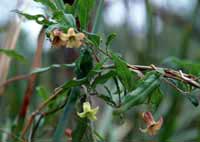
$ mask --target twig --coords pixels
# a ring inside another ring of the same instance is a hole
[[[0,87],[3,87],[13,82],[20,80],[26,80],[31,76],[29,75],[20,75],[13,77],[0,84]]]
[[[33,130],[31,134],[30,135],[31,142],[33,142],[34,138],[34,136],[39,125],[41,120],[43,120],[41,119],[55,113],[63,108],[64,108],[64,107],[67,102],[67,98],[69,97],[66,97],[66,98],[63,104],[62,104],[56,108],[50,111],[46,112],[41,112],[38,120],[36,123],[36,124],[33,128]]]
[[[9,84],[19,80],[26,80],[30,78],[30,76],[35,74],[35,75],[39,73],[45,72],[48,70],[44,71],[41,71],[37,72],[37,68],[35,72],[35,70],[31,71],[32,72],[26,75],[18,75],[9,79],[3,83],[1,85],[0,83],[0,87],[3,87]],[[53,64],[47,67],[49,68],[49,69],[61,67],[71,68],[75,67],[75,64],[71,63],[73,64]]]
[[[32,74],[29,79],[27,88],[25,94],[22,105],[20,111],[19,115],[19,119],[21,119],[22,120],[20,125],[24,126],[24,119],[25,119],[29,104],[30,104],[30,100],[33,93],[33,91],[35,84],[36,78],[36,74]],[[44,27],[43,27],[40,32],[40,33],[38,37],[38,42],[36,51],[33,63],[32,68],[36,68],[40,67],[41,61],[42,50],[44,42],[45,36],[45,31]]]
[[[39,106],[36,110],[36,111],[32,113],[32,114],[25,125],[22,131],[21,135],[22,139],[25,139],[25,135],[27,131],[31,125],[36,115],[41,114],[42,109],[47,105],[48,105],[48,103],[57,97],[63,90],[62,88],[55,89],[55,92],[46,100],[41,104]]]
[[[165,78],[162,79],[176,90],[180,92],[181,94],[186,95],[191,93],[186,91],[185,91],[179,88],[174,84],[172,82]]]
[[[127,64],[127,66],[130,70],[135,72],[138,71],[142,72],[146,71],[150,71],[153,70],[162,74],[163,74],[164,77],[169,78],[170,78],[182,81],[191,85],[192,86],[199,88],[200,88],[200,84],[197,79],[198,79],[198,78],[192,75],[187,74],[185,73],[181,73],[180,75],[180,71],[176,71],[171,69],[158,67],[152,67],[152,65],[148,66],[134,65]],[[111,65],[104,65],[103,68],[106,69],[113,68],[116,66],[113,64],[109,64]]]
[[[7,49],[15,49],[18,37],[19,37],[20,32],[21,18],[18,18],[15,13],[15,15],[14,16],[10,18],[9,28],[7,32],[6,39],[3,41],[5,41],[2,46],[3,47]],[[0,58],[0,84],[6,80],[9,69],[11,59],[7,56],[5,55],[1,55]],[[23,5],[24,7],[25,0],[17,0],[16,9],[17,9]],[[4,87],[2,86],[0,86],[0,95],[2,95],[4,91]]]

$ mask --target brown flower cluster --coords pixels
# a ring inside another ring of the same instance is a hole
[[[83,45],[83,41],[85,37],[86,36],[82,33],[75,33],[74,29],[73,28],[69,28],[67,33],[65,33],[62,31],[58,29],[54,29],[50,34],[50,39],[52,43],[52,46],[58,48],[56,47],[60,47],[64,46],[68,48],[78,48]]]

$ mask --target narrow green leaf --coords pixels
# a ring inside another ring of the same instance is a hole
[[[159,82],[159,75],[155,74],[153,74],[147,77],[145,77],[145,80],[141,82],[138,86],[134,91],[130,92],[130,94],[126,96],[125,97],[123,101],[122,106],[118,109],[115,111],[118,113],[124,112],[128,110],[132,107],[137,105],[140,104],[145,103],[143,102],[147,99],[148,95],[152,95],[151,94],[154,90],[158,88],[160,80]]]
[[[48,94],[49,94],[45,88],[41,86],[37,86],[39,87],[36,87],[37,94],[44,100],[45,100],[49,97]]]
[[[83,119],[84,118],[78,118],[76,129],[74,130],[72,136],[73,142],[80,142],[83,137],[85,133],[87,128],[88,128],[88,119],[87,118]]]
[[[53,17],[52,18],[56,20],[59,24],[64,25],[66,25],[70,27],[76,27],[76,22],[74,16],[71,14],[66,14],[62,11],[60,10],[58,10],[53,13]]]
[[[87,28],[89,21],[90,16],[92,8],[93,8],[94,4],[95,1],[93,0],[78,0],[77,7],[77,12],[79,20],[80,20],[81,28],[87,30]]]
[[[50,0],[34,0],[35,2],[39,2],[44,5],[51,9],[53,11],[57,10],[57,9],[54,3]]]
[[[112,57],[114,63],[116,68],[116,72],[120,80],[125,88],[129,91],[131,91],[133,87],[134,86],[132,81],[133,79],[133,74],[128,68],[125,62],[117,56],[113,54]]]
[[[32,71],[31,70],[31,74],[36,74],[45,72],[55,68],[62,68],[60,67],[67,68],[71,68],[75,67],[75,64],[71,63],[73,64],[53,64],[47,67],[37,68]]]
[[[82,48],[80,54],[79,58],[76,61],[75,72],[77,76],[78,79],[85,77],[89,74],[93,67],[93,61],[91,53],[88,49],[89,48]]]
[[[107,37],[106,44],[107,47],[110,46],[111,42],[116,38],[117,34],[116,33],[112,33]]]
[[[192,95],[187,95],[186,97],[196,108],[199,104],[199,101],[196,96]]]
[[[108,96],[101,94],[103,95],[97,95],[100,99],[104,100],[107,104],[113,106],[117,106],[117,105],[114,101],[110,96]]]
[[[74,14],[72,15],[76,14],[74,12],[74,5],[71,5],[67,3],[65,5],[65,12],[67,13]]]
[[[92,32],[95,33],[98,31],[98,28],[101,23],[102,17],[102,13],[104,12],[102,12],[104,8],[104,0],[98,0],[98,8],[97,6],[95,17],[93,23]]]
[[[27,19],[29,20],[33,20],[37,22],[37,23],[42,25],[47,26],[54,24],[54,23],[48,20],[47,19],[44,15],[40,14],[35,15],[31,15],[26,13],[24,13],[18,10],[14,10],[13,12],[15,12],[23,16]]]
[[[153,108],[152,107],[153,111],[156,111],[160,104],[163,98],[163,94],[160,89],[161,88],[156,88],[152,93],[152,95],[150,97],[150,104],[151,104]]]
[[[65,83],[62,87],[62,88],[67,89],[73,87],[80,86],[85,83],[87,82],[87,78],[84,78],[76,80],[71,80]]]
[[[64,6],[65,4],[63,0],[54,0],[55,3],[58,9],[63,10],[64,10],[65,7]]]
[[[25,57],[16,51],[14,50],[2,48],[0,48],[0,54],[5,54],[5,55],[15,59],[19,61],[25,62],[26,61]]]
[[[93,33],[83,32],[86,33],[88,38],[93,46],[98,47],[100,46],[101,41],[101,37],[98,35]]]
[[[99,84],[104,84],[106,82],[110,79],[112,79],[115,75],[116,77],[116,72],[115,72],[111,70],[111,71],[108,72],[104,74],[99,76],[96,78],[95,79],[92,85],[93,88],[97,87],[95,86]]]
[[[80,89],[78,87],[74,87],[71,92],[68,93],[70,93],[67,103],[64,108],[64,112],[63,112],[62,116],[61,116],[59,121],[55,132],[53,138],[53,142],[61,142],[62,137],[63,138],[65,127],[66,129],[66,126],[69,122],[70,117],[72,112],[75,107],[76,102],[78,98],[80,95]]]
[[[94,132],[96,136],[100,141],[98,142],[104,142],[105,141],[105,137],[104,139],[97,131],[94,131]]]

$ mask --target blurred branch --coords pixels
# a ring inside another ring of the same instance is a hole
[[[32,95],[33,95],[34,85],[35,87],[36,76],[37,78],[36,74],[32,74],[29,78],[27,87],[23,101],[19,115],[20,124],[19,125],[19,129],[23,126],[24,120],[25,119],[29,104],[30,104],[30,100]],[[46,29],[42,28],[39,34],[38,39],[37,48],[35,54],[34,60],[32,66],[33,70],[35,68],[39,68],[41,63],[41,59],[43,46],[45,37],[45,30]]]
[[[171,22],[177,26],[179,28],[191,27],[191,25],[193,25],[192,31],[191,29],[191,35],[192,37],[198,39],[196,40],[200,40],[200,28],[192,24],[192,23],[192,21],[181,16],[177,14],[165,9],[165,8],[162,7],[152,6],[153,8],[153,14],[161,18],[165,23],[169,23]]]
[[[5,41],[3,44],[3,48],[8,49],[15,49],[17,40],[19,36],[20,32],[21,19],[15,13],[10,19],[8,26],[9,27],[7,33]],[[8,74],[11,58],[5,55],[4,55],[0,55],[0,84],[6,80]],[[25,2],[25,0],[17,0],[16,9],[20,8]],[[2,87],[0,87],[0,95],[2,95],[4,91],[4,88]]]
[[[54,68],[66,67],[67,68],[72,68],[76,65],[73,63],[71,64],[53,64],[47,67],[39,68],[37,68],[30,73],[31,74],[23,75],[19,75],[11,78],[0,84],[0,87],[5,87],[5,86],[10,84],[11,83],[16,82],[14,81],[25,80],[29,79],[30,76],[36,74],[42,73]]]
[[[155,20],[153,13],[152,4],[151,6],[150,0],[145,0],[145,4],[147,16],[147,52],[149,52],[153,49],[151,48],[155,48],[155,40],[156,42],[155,33],[155,22],[154,18]]]
[[[67,99],[65,99],[63,104],[60,105],[56,108],[47,112],[40,112],[38,115],[40,114],[39,118],[36,123],[31,132],[30,137],[31,140],[29,141],[33,142],[34,140],[34,136],[36,132],[37,128],[38,129],[40,122],[42,119],[43,118],[55,113],[64,108],[65,104],[67,103],[68,97],[65,98]],[[32,114],[36,114],[38,113],[34,113]]]
[[[194,29],[195,24],[197,20],[198,13],[200,6],[200,1],[198,0],[196,6],[195,6],[192,14],[191,25],[187,26],[186,24],[186,27],[183,33],[182,41],[180,47],[181,48],[180,51],[180,57],[182,58],[186,58],[188,53],[190,43],[191,39],[192,32]]]
[[[56,88],[53,93],[49,98],[39,105],[35,112],[32,113],[32,114],[27,121],[27,122],[24,126],[21,134],[21,138],[24,139],[25,139],[25,135],[28,130],[30,127],[34,119],[37,115],[43,113],[41,112],[48,104],[48,103],[55,99],[63,90],[63,88]]]
[[[15,15],[12,21],[10,21],[10,25],[7,33],[5,41],[3,45],[3,48],[8,49],[14,49],[16,47],[16,43],[20,32],[20,26],[21,20]],[[5,55],[0,55],[0,83],[4,82],[6,80],[9,69],[10,62],[11,58]],[[5,89],[1,87],[0,90],[0,95],[2,95],[4,90]]]
[[[20,76],[16,76],[12,78],[11,78],[0,84],[0,87],[4,87],[9,84],[16,81],[21,80],[26,80],[31,76],[29,75],[18,75]]]

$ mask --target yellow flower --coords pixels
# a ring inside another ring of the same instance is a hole
[[[83,112],[81,113],[77,113],[79,117],[83,118],[87,118],[91,120],[97,120],[96,115],[97,112],[99,108],[97,107],[93,109],[92,110],[91,106],[89,102],[84,102],[83,105]]]
[[[85,37],[86,36],[82,33],[78,33],[76,34],[73,28],[69,28],[67,34],[63,33],[60,34],[60,36],[61,40],[62,40],[67,42],[66,47],[69,48],[78,48],[83,44],[83,40]]]
[[[58,29],[54,29],[50,34],[50,39],[52,43],[52,46],[57,48],[58,47],[65,46],[66,45],[66,41],[61,40],[60,36],[62,32],[63,31],[61,31]]]
[[[160,118],[156,123],[153,117],[151,112],[143,112],[142,115],[142,117],[147,126],[147,128],[143,129],[140,128],[141,132],[148,133],[148,135],[152,136],[157,134],[158,130],[160,130],[161,127],[163,123],[163,119],[161,116]]]

